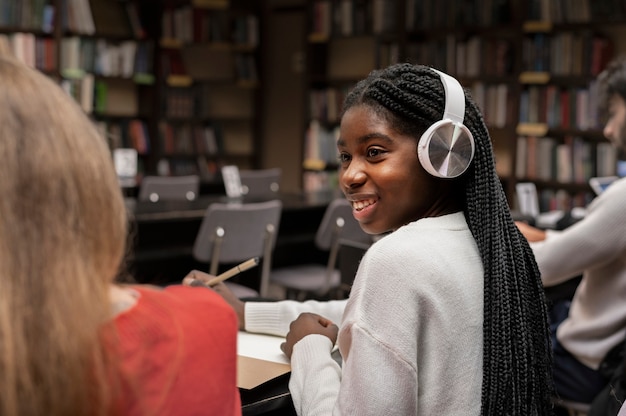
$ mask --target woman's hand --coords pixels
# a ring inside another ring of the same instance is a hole
[[[545,231],[535,227],[531,226],[525,222],[517,221],[515,223],[520,231],[529,242],[536,242],[545,240],[546,235]]]
[[[190,286],[198,285],[199,282],[206,287],[215,291],[234,309],[237,315],[239,323],[239,330],[245,330],[245,303],[235,296],[231,290],[222,282],[216,284],[212,286],[206,286],[209,281],[215,277],[207,273],[196,270],[192,270],[183,280],[183,284]]]
[[[328,337],[334,346],[336,342],[338,334],[338,327],[328,319],[313,313],[301,313],[299,317],[290,324],[290,330],[286,337],[286,341],[281,344],[281,349],[287,356],[290,360],[292,354],[294,345],[304,337],[311,334],[319,334]]]

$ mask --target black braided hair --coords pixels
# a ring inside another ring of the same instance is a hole
[[[466,92],[465,124],[475,139],[475,155],[471,166],[461,177],[453,180],[461,182],[464,189],[464,213],[481,255],[484,268],[484,342],[482,404],[482,415],[547,415],[553,413],[550,399],[552,391],[550,335],[547,318],[547,308],[539,271],[533,254],[526,240],[519,232],[510,214],[508,203],[496,172],[490,137],[479,109]],[[346,97],[343,108],[344,112],[355,106],[368,106],[400,133],[412,135],[417,140],[429,126],[442,118],[445,104],[444,88],[439,75],[426,66],[401,63],[373,72],[365,79],[359,82]]]

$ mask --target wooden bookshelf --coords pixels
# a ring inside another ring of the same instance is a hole
[[[205,180],[213,180],[221,165],[234,163],[243,168],[257,167],[256,155],[257,107],[259,88],[257,66],[260,40],[259,7],[242,0],[98,0],[25,0],[24,2],[6,1],[0,11],[0,53],[10,53],[55,79],[78,102],[108,140],[111,149],[130,147],[138,152],[140,174],[201,174]]]
[[[307,74],[308,95],[306,98],[307,124],[304,129],[303,180],[303,189],[308,190],[335,188],[337,184],[338,157],[335,144],[342,102],[346,92],[360,79],[364,77],[372,70],[392,62],[397,62],[400,38],[396,29],[401,26],[400,21],[402,1],[380,0],[344,0],[340,1],[316,0],[308,2],[309,30],[306,41],[308,69]]]
[[[614,2],[597,2],[585,0],[573,9],[567,0],[543,0],[498,2],[447,0],[340,0],[309,0],[308,9],[310,24],[308,39],[308,91],[307,114],[309,122],[304,130],[303,187],[320,187],[336,186],[330,178],[336,168],[325,150],[336,127],[345,90],[373,69],[398,61],[406,61],[429,65],[447,72],[459,79],[481,108],[490,132],[496,156],[496,167],[512,207],[516,206],[515,186],[519,182],[534,181],[540,191],[544,210],[586,205],[592,196],[587,178],[615,174],[617,156],[601,133],[602,126],[597,114],[595,77],[617,53],[626,51],[620,30],[626,22],[626,9]]]
[[[158,162],[160,173],[172,175],[199,174],[207,183],[219,180],[221,165],[234,164],[243,169],[257,167],[258,128],[257,110],[259,89],[258,54],[260,39],[259,17],[260,13],[259,6],[243,1],[176,1],[164,1],[162,12],[162,28],[159,43],[159,71],[158,79],[159,91]]]
[[[147,104],[154,85],[154,73],[153,60],[154,44],[138,15],[139,0],[118,1],[104,0],[26,0],[21,2],[4,1],[0,13],[0,51],[11,54],[54,79],[69,94],[77,101],[107,139],[112,150],[121,147],[134,148],[138,152],[140,174],[148,166],[152,148],[150,127],[152,110]]]

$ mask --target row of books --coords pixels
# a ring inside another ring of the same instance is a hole
[[[556,23],[581,23],[593,21],[609,21],[623,18],[626,14],[626,5],[620,0],[529,0],[529,8],[528,19],[533,20],[546,21]]]
[[[310,15],[312,19],[310,24],[312,40],[325,40],[333,36],[355,36],[369,34],[379,34],[392,32],[397,29],[398,3],[393,0],[315,0],[312,5],[313,10]]]
[[[11,34],[0,34],[0,53],[13,56],[30,66],[44,72],[51,72],[57,70],[57,43],[53,38],[36,36],[32,33],[20,32],[16,32]]]
[[[203,181],[212,181],[219,177],[223,163],[207,157],[203,155],[199,155],[193,158],[185,157],[176,158],[171,157],[160,159],[157,165],[157,171],[159,175],[168,176],[199,175]]]
[[[6,27],[17,28],[24,30],[41,31],[45,33],[52,33],[55,11],[55,7],[46,0],[23,0],[19,1],[11,0],[0,0],[0,27]]]
[[[190,123],[184,123],[176,124],[163,121],[159,123],[159,137],[164,155],[207,155],[214,156],[222,153],[223,146],[221,130],[219,125],[194,125]]]
[[[213,118],[239,120],[248,120],[254,118],[254,96],[255,90],[251,88],[243,88],[235,84],[204,83],[188,87],[170,87],[164,90],[163,105],[162,111],[165,116],[171,118]]]
[[[338,156],[336,142],[339,132],[339,127],[326,127],[317,120],[311,120],[305,134],[304,153],[304,162],[305,168],[312,169],[322,170],[329,166],[336,166],[338,162]]]
[[[187,44],[179,48],[166,48],[161,51],[160,58],[160,64],[164,76],[170,79],[185,79],[187,84],[195,80],[202,81],[236,81],[249,84],[256,84],[259,78],[257,70],[256,56],[253,52],[239,51],[229,47],[217,47],[212,44]],[[177,82],[170,82],[174,86]]]
[[[606,65],[614,55],[614,45],[610,38],[601,34],[588,31],[578,31],[576,32],[561,32],[553,34],[543,33],[535,33],[524,37],[522,45],[522,70],[527,71],[544,71],[556,75],[587,75],[596,76]]]
[[[512,10],[510,2],[506,0],[406,0],[406,29],[410,31],[416,30],[420,31],[433,28],[454,28],[462,26],[473,26],[477,27],[505,25],[512,20]]]
[[[517,138],[516,147],[515,175],[518,179],[527,180],[557,181],[563,183],[573,183],[586,184],[591,177],[602,176],[612,176],[616,174],[617,158],[615,149],[607,142],[600,142],[595,145],[579,137],[567,137],[563,139],[549,137],[522,136]]]
[[[190,118],[197,114],[197,102],[198,100],[194,90],[190,88],[168,88],[163,99],[163,114],[169,118]]]
[[[136,149],[138,154],[143,155],[147,155],[150,151],[150,139],[147,126],[145,122],[139,119],[126,119],[128,120],[106,121],[96,121],[96,126],[102,136],[106,138],[108,144],[110,149],[125,148],[132,148]]]
[[[126,40],[119,42],[113,42],[100,38],[87,38],[76,36],[72,36],[61,39],[60,63],[59,70],[65,76],[87,72],[102,76],[130,78],[138,74],[153,74],[153,69],[152,65],[154,49],[152,42],[130,40]]]
[[[514,70],[515,50],[511,40],[499,38],[487,38],[479,36],[472,36],[468,38],[461,38],[454,35],[449,35],[444,38],[434,40],[427,42],[410,42],[407,46],[407,57],[409,61],[429,64],[461,77],[477,77],[482,75],[499,76],[511,75]]]
[[[251,14],[232,16],[226,11],[194,7],[190,5],[164,10],[162,17],[162,38],[170,40],[176,40],[181,43],[232,43],[250,48],[256,48],[259,44],[259,24],[257,16]]]
[[[63,5],[61,13],[61,24],[64,31],[82,35],[95,35],[108,37],[141,39],[146,37],[146,32],[141,17],[141,12],[136,2],[132,1],[86,0],[63,0]]]
[[[92,74],[86,73],[80,77],[64,78],[60,80],[60,85],[69,95],[73,97],[87,114],[95,114],[104,116],[121,117],[136,117],[139,112],[138,94],[133,80],[113,79],[105,79],[97,78]]]
[[[538,195],[539,211],[542,212],[558,211],[567,212],[576,207],[585,208],[590,203],[594,196],[589,192],[579,191],[581,192],[570,193],[563,189],[555,189],[547,188],[539,190]]]
[[[344,98],[347,92],[350,87],[346,87],[340,88],[328,88],[311,90],[309,94],[309,100],[310,118],[321,121],[323,123],[327,124],[338,123]]]
[[[566,129],[571,128],[581,130],[599,129],[601,124],[597,110],[598,106],[597,82],[592,81],[587,88],[577,87],[560,87],[556,85],[527,85],[520,94],[519,123],[542,123],[553,129]]]
[[[516,120],[514,116],[515,103],[516,97],[512,93],[508,85],[503,83],[495,84],[486,84],[482,82],[475,82],[470,89],[473,99],[482,112],[485,122],[491,127],[503,128],[514,124]]]

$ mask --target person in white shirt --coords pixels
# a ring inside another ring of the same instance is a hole
[[[550,315],[553,335],[554,365],[554,377],[556,393],[562,398],[590,403],[608,381],[600,369],[600,365],[609,351],[623,343],[626,336],[626,303],[624,299],[626,288],[626,178],[620,178],[589,204],[584,218],[562,231],[542,230],[520,222],[516,223],[530,243],[540,269],[544,287],[554,286],[576,276],[583,275],[572,299],[554,304]],[[608,116],[603,131],[607,139],[623,154],[626,150],[626,58],[617,58],[598,76],[601,110]]]
[[[495,166],[490,137],[478,107],[453,78],[425,66],[404,63],[377,70],[356,85],[345,99],[338,143],[340,157],[339,184],[363,230],[371,234],[390,233],[373,244],[361,260],[348,302],[302,304],[286,301],[259,307],[250,302],[237,310],[245,329],[262,328],[258,321],[273,322],[275,333],[284,333],[286,321],[281,313],[289,310],[292,318],[301,307],[329,307],[331,311],[301,314],[289,326],[282,349],[291,360],[290,389],[298,415],[536,415],[551,414],[550,344],[547,312],[539,272],[528,244],[515,226]],[[341,367],[331,355],[337,341],[343,361]],[[199,273],[190,275],[187,280],[206,278]]]

